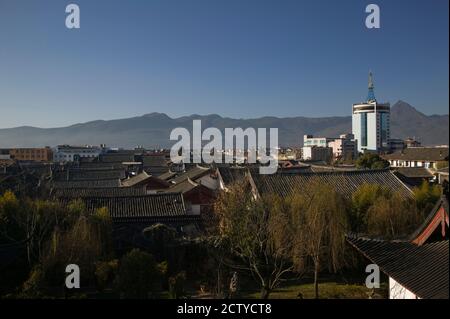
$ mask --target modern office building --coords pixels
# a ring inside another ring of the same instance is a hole
[[[378,152],[389,148],[390,130],[390,103],[380,103],[375,99],[374,88],[372,74],[370,71],[369,76],[368,96],[366,102],[353,104],[352,125],[352,131],[357,141],[357,146],[358,152],[371,151]]]

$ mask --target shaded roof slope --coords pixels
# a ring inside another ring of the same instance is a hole
[[[387,160],[396,160],[419,161],[443,161],[448,160],[449,153],[449,149],[446,147],[410,147],[412,148],[407,148],[402,151],[389,154],[381,156]]]
[[[120,187],[120,180],[118,179],[103,179],[105,180],[101,180],[67,181],[57,181],[53,182],[53,187],[56,188],[101,188]]]
[[[210,172],[210,168],[199,166],[197,165],[184,173],[172,179],[171,182],[175,183],[179,183],[183,181],[188,179],[188,178],[195,181],[195,179],[199,178],[209,173]]]
[[[379,266],[382,271],[406,288],[421,298],[430,299],[449,299],[449,244],[448,240],[418,246],[408,242],[385,241],[354,237],[348,236],[347,241],[367,258]]]
[[[97,209],[104,207],[106,207],[114,221],[146,221],[161,218],[182,217],[187,215],[183,199],[181,194],[167,193],[162,194],[152,194],[139,196],[119,197],[86,197],[82,199],[85,204],[88,211],[93,212]]]
[[[55,198],[72,198],[70,199],[89,197],[124,197],[145,195],[147,191],[143,188],[121,187],[115,187],[111,188],[66,188],[56,189],[52,190],[51,196]]]
[[[302,192],[307,191],[307,187],[310,182],[315,179],[319,179],[323,183],[333,186],[339,193],[348,198],[350,198],[357,189],[364,184],[376,184],[381,185],[393,191],[398,192],[405,197],[411,197],[412,193],[410,189],[397,178],[392,172],[387,169],[381,170],[366,170],[350,171],[328,172],[314,173],[282,174],[262,175],[251,169],[251,177],[260,195],[273,193],[285,196],[298,192]]]
[[[236,182],[243,180],[249,171],[247,168],[235,167],[223,166],[219,166],[217,169],[221,178],[226,187],[227,186]]]

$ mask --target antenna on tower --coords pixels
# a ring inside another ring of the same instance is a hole
[[[368,87],[369,89],[373,89],[374,88],[373,79],[373,75],[371,71],[369,71],[369,80],[368,84],[369,83]]]
[[[376,99],[374,94],[374,90],[373,75],[371,71],[369,71],[368,87],[368,91],[367,102],[376,102]]]

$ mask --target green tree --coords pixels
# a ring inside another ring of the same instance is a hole
[[[9,191],[5,191],[0,197],[0,243],[8,243],[17,241],[25,239],[25,233],[17,221],[18,215],[21,214],[21,206],[19,201],[13,192]]]
[[[27,198],[18,199],[13,193],[8,191],[2,196],[0,196],[0,241],[13,242],[25,241],[27,246],[27,252],[28,262],[30,266],[41,258],[44,243],[49,239],[54,229],[65,217],[64,210],[59,203],[40,199],[34,200]]]
[[[361,155],[360,155],[356,161],[356,167],[360,169],[381,169],[389,167],[389,162],[381,158],[378,154],[372,153],[366,153]]]
[[[160,268],[154,259],[153,256],[148,253],[141,251],[138,249],[133,249],[121,258],[119,265],[118,275],[116,279],[116,284],[119,291],[122,292],[125,298],[142,299],[146,299],[159,288],[161,277],[161,273]]]
[[[103,207],[98,209],[89,217],[89,221],[95,229],[94,230],[96,233],[102,246],[101,248],[102,254],[102,260],[108,260],[112,258],[114,253],[112,233],[113,232],[112,221],[111,217],[107,208]]]
[[[427,214],[433,207],[439,199],[442,193],[441,187],[438,185],[433,185],[424,180],[420,187],[413,188],[413,191],[417,207],[423,214]]]
[[[350,219],[351,231],[358,233],[367,233],[368,213],[369,208],[373,205],[378,201],[383,201],[391,197],[392,195],[391,191],[385,187],[381,185],[375,184],[363,184],[353,193],[352,198],[352,205],[350,212]]]
[[[95,263],[95,275],[96,279],[97,289],[101,292],[108,286],[114,282],[117,273],[118,267],[118,259],[106,261],[100,261]]]
[[[347,204],[340,194],[337,193],[334,188],[317,180],[312,180],[307,188],[307,191],[301,194],[294,195],[293,202],[295,208],[292,211],[298,224],[299,235],[296,239],[296,251],[301,251],[300,257],[309,258],[313,264],[314,280],[315,298],[319,298],[319,274],[322,269],[326,267],[329,271],[336,272],[345,265],[345,234],[348,229]]]
[[[292,253],[295,236],[295,230],[287,204],[281,197],[273,196],[265,196],[259,200],[254,200],[251,191],[245,183],[237,183],[227,192],[222,193],[216,203],[215,210],[219,217],[219,232],[221,239],[217,241],[222,249],[227,250],[238,259],[229,261],[225,261],[230,267],[250,272],[256,280],[261,289],[261,298],[268,298],[270,293],[280,282],[284,274],[293,271]]]
[[[23,298],[43,298],[42,290],[42,286],[44,285],[44,277],[42,269],[40,265],[36,265],[31,271],[28,279],[23,283],[21,292],[20,292],[18,297]]]
[[[95,263],[103,258],[103,245],[101,238],[96,226],[89,219],[84,216],[80,216],[70,229],[66,230],[55,228],[51,238],[47,244],[46,253],[42,258],[41,264],[44,275],[45,281],[48,286],[57,286],[62,287],[64,283],[66,265],[71,264],[75,264],[79,266],[83,274],[81,278],[83,286],[95,284]]]
[[[372,236],[381,237],[391,239],[401,238],[409,235],[418,227],[423,220],[423,216],[416,208],[413,201],[403,198],[399,193],[394,193],[391,197],[376,201],[373,204],[368,210],[368,224],[367,222],[368,233]]]

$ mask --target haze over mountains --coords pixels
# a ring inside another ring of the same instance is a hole
[[[61,144],[83,145],[87,144],[94,145],[105,144],[112,147],[132,148],[139,145],[149,148],[168,148],[176,142],[169,140],[170,133],[173,128],[182,127],[192,130],[192,120],[197,119],[202,120],[202,130],[208,127],[215,127],[223,131],[227,127],[234,128],[238,127],[269,128],[279,128],[279,146],[302,146],[304,133],[330,137],[338,136],[343,133],[351,132],[351,117],[331,117],[317,118],[295,117],[288,118],[266,117],[254,119],[237,119],[225,118],[218,115],[193,115],[173,119],[162,113],[151,113],[138,117],[106,121],[100,120],[59,128],[51,128],[45,129],[25,126],[7,129],[0,129],[0,148],[54,146]],[[391,107],[391,138],[401,138],[414,137],[425,145],[449,144],[449,115],[434,115],[428,116],[418,111],[406,102],[399,101]]]

